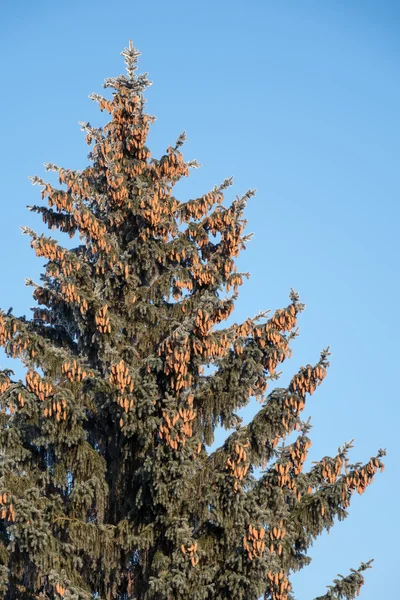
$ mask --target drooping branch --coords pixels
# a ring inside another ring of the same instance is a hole
[[[337,579],[334,580],[333,585],[327,586],[329,588],[327,593],[314,599],[317,600],[351,600],[358,596],[361,588],[364,583],[364,577],[363,573],[369,568],[371,568],[372,559],[365,563],[361,563],[360,567],[357,570],[351,569],[351,573],[345,577],[339,574]]]

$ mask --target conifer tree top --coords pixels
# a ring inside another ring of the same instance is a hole
[[[14,380],[12,370],[0,371],[0,599],[9,600],[227,600],[294,600],[290,575],[309,564],[308,549],[319,534],[346,516],[354,492],[363,493],[383,464],[383,449],[363,464],[349,462],[350,442],[306,469],[311,425],[301,417],[308,400],[325,378],[329,364],[329,347],[321,352],[318,362],[299,367],[287,387],[275,387],[281,364],[291,356],[290,342],[298,334],[297,321],[304,308],[297,293],[291,289],[288,306],[228,325],[241,286],[249,274],[237,272],[236,259],[251,236],[245,233],[244,210],[255,189],[225,202],[234,180],[230,177],[197,198],[177,199],[173,186],[199,164],[183,159],[184,132],[159,158],[153,158],[145,141],[154,118],[146,114],[143,93],[150,84],[146,74],[136,75],[139,53],[130,42],[123,52],[127,74],[105,80],[104,87],[113,89],[110,99],[95,93],[90,96],[111,119],[102,129],[81,121],[89,147],[89,166],[80,172],[47,163],[45,169],[58,175],[57,187],[36,174],[31,181],[42,188],[44,204],[28,207],[41,216],[45,224],[81,242],[69,250],[54,239],[24,227],[35,253],[46,261],[40,284],[29,281],[36,303],[31,320],[4,311],[0,312],[0,343],[9,357],[20,358],[26,369],[25,380]],[[337,580],[319,600],[352,599],[360,592],[369,561]],[[238,410],[256,400],[262,405],[252,421],[245,425]],[[208,452],[218,425],[229,431],[226,442],[214,452]]]

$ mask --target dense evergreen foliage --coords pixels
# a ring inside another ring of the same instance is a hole
[[[253,190],[226,206],[222,203],[231,178],[198,198],[183,202],[174,197],[174,185],[198,164],[185,161],[180,150],[186,138],[183,133],[159,160],[152,158],[145,140],[154,118],[145,113],[143,92],[150,83],[145,75],[136,75],[138,52],[131,44],[123,53],[128,73],[105,81],[104,87],[113,89],[111,100],[94,93],[91,97],[112,119],[103,129],[82,123],[90,149],[90,166],[79,172],[47,164],[46,170],[58,173],[59,188],[33,176],[49,204],[29,208],[40,214],[49,228],[80,237],[80,245],[68,250],[54,239],[24,228],[37,255],[47,260],[41,286],[29,281],[37,302],[31,319],[0,312],[0,343],[8,357],[19,358],[26,368],[26,380],[14,380],[12,370],[0,371],[0,598],[7,600],[57,599],[152,600],[285,600],[294,598],[289,575],[310,563],[306,550],[321,532],[345,517],[353,492],[363,493],[382,465],[383,450],[364,464],[350,464],[347,457],[351,443],[303,471],[310,443],[310,424],[300,419],[306,402],[327,374],[329,350],[323,351],[317,363],[300,368],[286,388],[266,389],[278,377],[276,370],[291,353],[289,346],[303,305],[292,290],[288,307],[224,327],[246,274],[236,271],[235,260],[245,243],[243,212]],[[352,599],[358,594],[368,562],[333,584],[318,600]],[[236,411],[257,399],[261,409],[246,427]],[[231,430],[223,446],[210,454],[207,450],[219,425]]]

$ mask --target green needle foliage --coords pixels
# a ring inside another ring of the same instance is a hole
[[[105,81],[104,87],[113,89],[111,100],[94,93],[91,97],[112,120],[102,129],[83,122],[91,165],[79,172],[47,164],[46,170],[58,173],[59,188],[33,176],[49,206],[32,206],[49,228],[80,237],[80,245],[69,250],[53,239],[24,228],[37,255],[47,259],[40,286],[29,281],[37,304],[31,320],[0,312],[0,344],[8,357],[19,358],[26,368],[26,380],[13,380],[13,371],[0,371],[0,599],[11,600],[115,600],[222,600],[293,599],[290,575],[311,562],[306,552],[316,537],[345,516],[353,493],[363,493],[382,464],[383,450],[364,464],[349,464],[347,456],[351,443],[302,472],[308,453],[310,424],[300,420],[306,401],[327,374],[329,350],[324,350],[316,364],[299,368],[287,388],[276,388],[267,394],[268,381],[277,379],[276,369],[291,353],[289,346],[303,305],[293,290],[287,307],[225,327],[246,274],[236,271],[235,259],[246,244],[244,210],[252,189],[226,206],[222,203],[232,178],[189,202],[176,199],[173,186],[198,164],[182,158],[183,133],[159,160],[152,157],[145,141],[153,118],[145,113],[143,93],[150,81],[136,72],[139,52],[131,44],[123,52],[128,73]],[[368,563],[338,581],[318,600],[351,599],[359,592]],[[262,403],[259,412],[246,427],[236,412],[252,400]],[[222,447],[208,454],[217,425],[232,430]],[[295,431],[294,443],[279,444]]]

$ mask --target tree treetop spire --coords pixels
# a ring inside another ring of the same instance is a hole
[[[127,88],[136,94],[140,94],[153,83],[147,78],[147,73],[139,75],[135,75],[138,63],[138,57],[142,54],[133,45],[131,39],[129,42],[129,46],[122,51],[121,54],[125,59],[126,70],[129,76],[121,75],[117,77],[106,78],[103,84],[105,88],[111,87],[116,89]],[[92,99],[97,99],[93,97]]]
[[[142,53],[134,47],[131,38],[129,41],[129,46],[122,51],[121,54],[125,59],[126,68],[128,75],[130,79],[134,79],[134,72],[137,68],[138,58]]]

